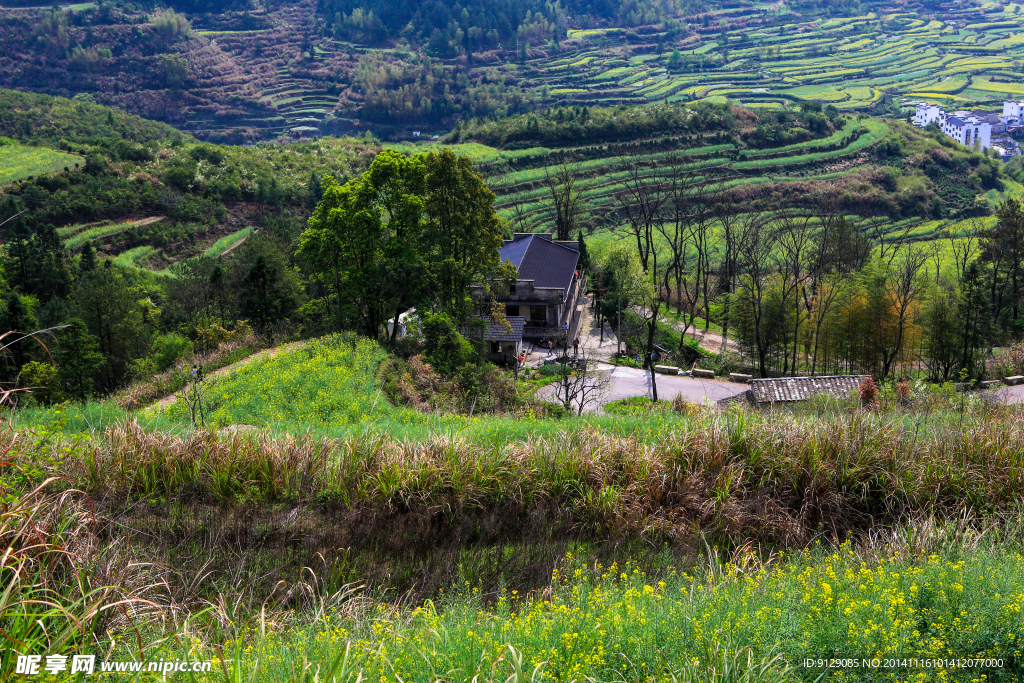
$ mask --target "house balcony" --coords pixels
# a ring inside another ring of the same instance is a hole
[[[557,336],[562,332],[559,328],[552,326],[532,326],[528,325],[523,327],[523,338],[538,339],[544,337],[548,338]]]

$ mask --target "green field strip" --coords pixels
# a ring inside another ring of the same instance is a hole
[[[158,250],[154,247],[149,245],[142,245],[121,253],[113,259],[115,263],[121,266],[135,267],[138,262]]]
[[[868,119],[866,123],[867,132],[863,134],[856,140],[846,147],[838,150],[813,153],[775,159],[743,161],[734,163],[734,168],[741,169],[753,169],[762,168],[770,165],[779,166],[786,166],[795,165],[847,155],[876,143],[888,133],[888,127],[880,121]]]
[[[206,249],[203,253],[204,256],[213,257],[219,257],[227,251],[252,234],[254,228],[248,227],[219,239]]]
[[[610,195],[609,188],[622,188],[622,183],[630,177],[630,171],[619,171],[583,178],[578,181],[580,196],[589,200],[593,200]],[[543,207],[545,197],[549,196],[549,189],[543,186],[524,192],[516,192],[516,198],[528,207]],[[729,160],[724,158],[709,160],[699,164],[682,165],[681,169],[685,172],[705,168],[713,168],[728,165]],[[648,169],[639,176],[645,180],[666,180],[665,169],[658,167]]]
[[[131,221],[122,223],[101,225],[89,228],[76,233],[64,240],[64,244],[67,249],[74,250],[82,246],[89,241],[102,241],[109,237],[116,235],[136,225],[138,221]]]
[[[31,177],[47,175],[63,171],[66,168],[71,169],[83,161],[82,157],[44,147],[27,146],[16,143],[0,144],[0,185]]]
[[[759,176],[744,178],[739,178],[722,183],[721,189],[731,189],[747,185],[754,185],[768,183],[781,183],[836,180],[857,173],[857,168],[849,170],[797,177],[781,177]],[[553,222],[553,214],[548,202],[542,199],[522,207],[530,229],[536,229]],[[601,194],[588,193],[588,202],[592,209],[605,209],[605,213],[616,210],[618,201],[615,197],[613,191],[607,191]],[[514,217],[511,207],[499,209],[499,214],[508,220]],[[609,186],[619,190],[624,189],[619,182]]]
[[[543,167],[538,167],[504,174],[494,179],[508,186],[515,186],[523,183],[543,181],[545,177],[545,170],[553,174],[562,164],[554,164]],[[698,148],[676,150],[645,155],[645,159],[653,160],[664,159],[670,156],[701,156],[734,149],[734,144],[723,144]],[[617,156],[583,161],[575,165],[581,171],[596,171],[606,167],[622,163],[626,160],[635,158],[631,156]]]
[[[776,148],[760,150],[745,150],[746,157],[759,157],[777,154],[782,154],[792,151],[811,149],[833,145],[838,143],[858,131],[867,129],[857,120],[851,118],[845,122],[843,128],[826,137]]]

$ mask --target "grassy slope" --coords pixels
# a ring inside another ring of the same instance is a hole
[[[814,406],[805,415],[704,411],[564,420],[432,417],[384,404],[374,375],[383,354],[374,344],[335,337],[243,367],[207,389],[208,413],[217,424],[243,422],[298,436],[218,436],[183,430],[180,404],[149,424],[182,431],[180,439],[107,414],[86,440],[63,440],[82,416],[66,408],[48,430],[38,410],[34,432],[8,432],[8,456],[24,473],[3,481],[21,486],[58,472],[90,497],[101,515],[117,510],[134,554],[176,569],[168,589],[184,607],[219,589],[238,601],[232,611],[195,617],[189,628],[197,640],[169,641],[149,656],[207,658],[221,645],[231,673],[270,683],[290,680],[290,662],[311,661],[325,672],[349,650],[348,666],[376,679],[432,680],[431,671],[486,672],[479,680],[505,680],[511,671],[510,644],[528,672],[543,662],[541,680],[633,681],[632,670],[664,681],[692,656],[707,663],[706,646],[750,647],[756,660],[778,654],[795,667],[804,656],[999,657],[1007,668],[988,671],[990,681],[1013,680],[1019,660],[1024,575],[1017,524],[1024,461],[1020,410],[962,401],[953,390],[916,387],[909,410],[884,393],[881,413],[848,412],[846,405]],[[278,580],[312,582],[306,565],[317,574],[315,591],[277,605],[264,600]],[[849,533],[865,546],[780,556],[769,553]],[[984,515],[1002,515],[998,545],[973,534],[993,519],[963,521],[965,507]],[[387,588],[437,598],[419,609],[393,608]],[[950,669],[945,680],[968,683],[977,671]],[[811,680],[818,672],[796,670],[786,680]],[[144,631],[147,645],[163,633],[155,624]],[[372,587],[359,599],[347,581]],[[641,564],[606,566],[634,555]],[[199,565],[214,578],[190,579]],[[903,519],[932,514],[906,529]],[[238,513],[226,536],[224,519]]]
[[[220,204],[219,191],[232,198],[249,191],[249,198],[235,199],[219,220],[193,222],[185,240],[164,236],[177,223],[191,222],[171,215],[165,222],[141,221],[130,240],[119,239],[133,224],[124,220],[139,216],[172,214],[168,206],[133,205],[132,191],[116,193],[100,202],[103,206],[91,210],[90,223],[76,223],[63,215],[54,220],[69,249],[76,250],[89,240],[108,255],[121,258],[122,263],[147,265],[146,256],[157,268],[210,251],[211,255],[220,255],[271,214],[252,197],[256,187],[275,185],[285,207],[275,207],[275,213],[302,215],[305,211],[306,185],[312,173],[347,176],[381,148],[374,143],[344,138],[288,145],[216,146],[223,159],[218,165],[205,160],[197,162],[193,152],[214,149],[166,125],[93,104],[42,95],[0,90],[0,137],[59,146],[77,152],[73,154],[15,143],[0,146],[0,193],[19,196],[26,187],[17,180],[52,172],[61,175],[65,166],[70,169],[59,181],[87,181],[74,167],[81,165],[83,156],[94,155],[105,161],[111,175],[121,180],[128,178],[145,188],[160,187],[168,168],[182,166],[197,169],[204,180],[194,183],[187,194],[210,195]],[[73,187],[50,192],[54,202],[73,210],[84,208]],[[154,158],[140,161],[134,154],[148,152]],[[180,190],[167,186],[168,194],[177,195]],[[91,218],[108,217],[102,222]]]
[[[63,140],[78,142],[100,139],[129,141],[140,144],[145,144],[163,141],[185,141],[188,137],[170,126],[93,103],[78,101],[60,97],[0,89],[0,135],[16,139],[55,144]]]
[[[43,147],[27,146],[16,144],[0,145],[0,185],[26,178],[54,173],[77,166],[83,161],[80,156],[61,152]]]

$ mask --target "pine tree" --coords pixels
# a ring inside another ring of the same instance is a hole
[[[96,251],[91,241],[87,241],[81,250],[80,267],[81,271],[85,273],[91,272],[95,269],[96,263]]]
[[[307,208],[311,210],[314,209],[322,197],[323,193],[322,185],[319,177],[315,171],[311,172],[311,173],[308,185]]]
[[[584,237],[582,229],[581,229],[578,236],[578,251],[579,255],[578,262],[578,270],[582,272],[589,272],[591,269],[591,260],[587,246]]]
[[[104,356],[100,353],[97,339],[89,333],[85,323],[80,319],[71,319],[67,330],[61,335],[57,375],[63,391],[72,397],[82,401],[86,400],[93,392],[105,362]]]

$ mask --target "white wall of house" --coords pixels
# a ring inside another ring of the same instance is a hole
[[[984,150],[991,146],[992,127],[990,123],[985,122],[971,115],[962,117],[953,115],[944,117],[940,125],[943,131],[947,136],[968,147],[972,148],[977,142],[980,149]]]
[[[914,125],[921,127],[929,125],[930,123],[938,121],[943,115],[943,109],[938,105],[921,103],[917,105],[915,112]]]

